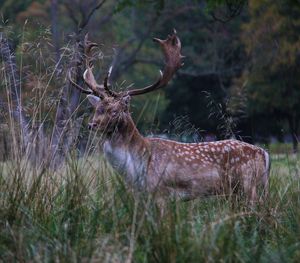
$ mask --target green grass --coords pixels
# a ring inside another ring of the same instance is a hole
[[[289,154],[293,153],[293,148],[292,143],[282,143],[276,142],[278,143],[272,143],[268,145],[269,151],[270,152],[273,154]]]
[[[300,256],[300,191],[299,160],[295,157],[287,155],[282,157],[274,156],[270,181],[270,197],[264,204],[252,207],[241,200],[237,201],[216,197],[195,200],[190,202],[177,202],[170,200],[163,218],[159,217],[159,211],[154,202],[153,197],[144,193],[133,193],[105,162],[97,157],[81,160],[71,160],[58,171],[40,170],[22,162],[8,162],[0,164],[0,261],[7,262],[171,262],[299,262]]]

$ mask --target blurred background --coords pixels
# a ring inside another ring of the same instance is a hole
[[[195,0],[115,0],[39,0],[2,0],[0,4],[1,22],[1,74],[0,93],[1,127],[0,136],[1,158],[7,158],[13,140],[16,145],[19,139],[12,139],[11,130],[20,131],[22,143],[26,146],[34,135],[36,145],[34,151],[45,151],[44,143],[66,153],[73,145],[78,153],[86,149],[88,133],[86,127],[93,110],[76,89],[71,87],[66,78],[67,71],[72,69],[73,78],[79,85],[83,84],[82,75],[84,68],[81,43],[87,31],[91,40],[99,44],[94,61],[94,73],[99,83],[103,80],[109,66],[113,65],[111,82],[116,90],[143,87],[154,82],[158,76],[158,70],[163,68],[163,57],[159,48],[151,39],[155,37],[164,38],[175,28],[182,43],[182,53],[185,57],[184,64],[168,86],[161,90],[133,98],[130,104],[134,119],[141,133],[148,136],[156,135],[188,142],[235,138],[254,143],[264,143],[273,145],[288,144],[291,151],[297,152],[300,114],[299,62],[300,54],[300,5],[298,1],[268,0],[203,1]]]

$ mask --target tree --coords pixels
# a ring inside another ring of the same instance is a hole
[[[231,122],[227,115],[226,107],[231,79],[239,75],[243,67],[243,51],[240,44],[239,37],[240,30],[239,25],[244,16],[244,14],[226,23],[218,22],[207,12],[202,4],[195,4],[191,2],[183,7],[174,5],[168,10],[171,15],[168,18],[164,17],[164,23],[177,28],[181,38],[183,47],[183,54],[187,57],[184,59],[185,65],[181,69],[176,79],[172,83],[165,91],[170,104],[164,114],[164,127],[168,127],[170,122],[175,118],[182,116],[189,116],[191,124],[201,129],[202,134],[213,133],[219,138],[227,138],[235,133],[235,131],[228,131],[233,128]]]
[[[103,0],[98,1],[91,1],[82,6],[81,1],[77,1],[69,10],[71,18],[74,11],[78,11],[80,20],[74,26],[75,29],[69,50],[71,50],[69,58],[65,58],[61,57],[61,62],[57,60],[58,43],[54,40],[54,44],[56,53],[55,66],[51,61],[52,53],[48,52],[45,57],[40,55],[43,51],[41,46],[47,46],[47,39],[42,39],[38,45],[37,52],[32,54],[35,55],[33,64],[38,66],[40,58],[43,60],[43,66],[39,66],[38,72],[30,72],[29,75],[36,73],[39,75],[45,74],[53,67],[52,75],[59,80],[56,84],[61,92],[57,96],[57,108],[53,123],[53,130],[49,137],[45,131],[42,136],[43,146],[50,142],[50,152],[49,148],[45,156],[41,156],[42,160],[54,167],[61,163],[68,154],[72,145],[77,138],[82,118],[78,118],[77,111],[80,99],[80,94],[65,78],[66,74],[72,71],[72,76],[78,85],[83,85],[83,81],[82,76],[85,69],[84,44],[84,31],[94,13],[107,1]],[[11,51],[8,47],[8,41],[1,36],[0,54],[5,66],[4,71],[4,75],[8,82],[12,99],[16,105],[16,110],[12,111],[13,116],[17,116],[16,120],[21,128],[22,142],[28,142],[27,130],[30,129],[30,142],[24,143],[26,151],[32,153],[36,152],[37,138],[42,130],[44,132],[44,121],[36,122],[36,110],[31,118],[25,118],[23,112],[23,104],[21,107],[20,91],[22,88],[24,94],[26,86],[31,87],[36,90],[24,75],[23,68],[19,70],[23,73],[17,75],[18,69],[17,64]],[[51,6],[55,9],[52,13],[53,19],[52,32],[57,31],[57,19],[55,18],[57,10],[56,1],[46,1],[45,5],[32,1],[16,15],[16,20],[22,24],[22,21],[27,21],[27,17],[39,18],[40,21],[47,25],[47,9]],[[20,54],[23,60],[30,52],[23,52],[25,46],[22,40],[17,46],[16,50],[20,49]],[[35,28],[40,26],[34,23],[30,23],[32,36],[40,31]],[[43,94],[39,99],[38,103],[39,107],[44,103],[43,99],[47,88],[47,84],[45,84]],[[24,77],[24,82],[18,79],[19,76]],[[32,94],[31,91],[27,99],[31,100]],[[29,68],[34,69],[34,66],[28,65],[27,72]],[[35,45],[32,43],[27,43],[27,45]],[[67,4],[67,0],[63,4]],[[35,129],[35,125],[39,126]],[[67,60],[69,61],[63,64]]]
[[[293,150],[297,152],[300,115],[300,88],[299,90],[300,80],[298,77],[300,73],[299,63],[300,47],[300,39],[298,33],[300,29],[300,9],[281,0],[273,1],[266,0],[262,1],[255,0],[249,3],[249,10],[250,20],[243,25],[242,43],[244,43],[249,59],[249,63],[241,77],[239,82],[240,86],[234,88],[235,94],[239,93],[247,98],[247,111],[250,116],[261,114],[269,116],[269,121],[271,116],[276,116],[277,120],[282,120],[288,124],[289,130],[293,140]]]
[[[84,1],[72,0],[44,0],[39,1],[16,1],[18,8],[10,20],[13,24],[15,32],[23,32],[25,25],[29,32],[24,34],[26,44],[30,45],[45,32],[47,36],[42,40],[47,56],[37,58],[37,53],[30,57],[30,52],[24,52],[24,43],[15,36],[16,55],[22,57],[29,73],[25,77],[21,68],[24,86],[28,87],[27,93],[29,97],[23,96],[22,99],[29,100],[31,95],[30,89],[35,89],[35,84],[39,82],[30,82],[26,81],[28,75],[38,79],[41,75],[41,68],[33,68],[37,61],[43,63],[43,74],[47,75],[52,68],[53,77],[45,89],[60,98],[56,112],[52,111],[49,115],[53,117],[54,131],[51,137],[51,144],[54,150],[52,155],[58,158],[68,152],[73,136],[77,132],[67,132],[81,122],[83,114],[73,113],[78,107],[80,100],[79,94],[66,81],[65,72],[74,67],[73,78],[78,84],[83,85],[82,74],[84,70],[84,64],[81,45],[85,32],[89,30],[92,41],[100,44],[101,51],[95,64],[96,77],[100,81],[111,63],[114,67],[111,78],[117,89],[131,88],[126,85],[118,85],[124,78],[129,84],[134,82],[137,87],[142,86],[156,78],[158,74],[157,66],[163,67],[159,50],[150,40],[153,36],[163,36],[169,33],[173,27],[177,29],[184,43],[185,54],[189,57],[188,66],[181,72],[181,76],[194,78],[201,82],[201,75],[213,76],[214,83],[219,82],[217,90],[211,89],[214,94],[219,99],[230,77],[235,71],[230,60],[237,55],[230,53],[228,48],[222,49],[221,42],[225,39],[229,44],[228,31],[222,23],[214,23],[216,19],[209,14],[214,8],[218,9],[214,16],[220,18],[230,18],[239,12],[233,12],[231,1],[181,1],[166,1],[162,0],[146,1],[116,1],[94,0]],[[146,123],[152,123],[155,110],[163,111],[166,107],[168,102],[163,95],[158,103],[157,93],[137,100],[135,104],[139,104],[139,109],[150,101],[149,105],[155,105],[150,111],[146,110]],[[15,9],[10,0],[6,0],[1,4],[6,13],[12,13]],[[242,1],[236,1],[237,5],[235,10],[240,10]],[[61,54],[66,50],[69,55],[70,61]],[[196,29],[200,29],[200,34],[196,36],[192,33]],[[61,154],[56,154],[60,146],[62,147]],[[41,51],[42,45],[38,44],[37,51]],[[194,112],[193,120],[199,120]],[[195,44],[205,40],[206,44]],[[61,49],[67,41],[67,48]],[[45,127],[45,136],[47,136],[47,127]],[[52,47],[45,45],[52,42]],[[186,106],[192,102],[187,100]],[[45,108],[40,110],[45,114]],[[134,110],[138,115],[140,110]],[[212,44],[212,48],[206,49]],[[225,9],[225,13],[220,12]]]

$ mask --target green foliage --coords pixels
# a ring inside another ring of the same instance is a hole
[[[229,5],[233,6],[235,5],[239,5],[247,2],[247,0],[207,0],[207,7],[209,11],[211,11],[221,6],[225,6]]]
[[[221,138],[225,138],[223,128],[232,119],[228,114],[228,99],[232,99],[230,107],[231,112],[237,112],[235,122],[243,124],[235,130],[243,130],[246,135],[251,137],[258,133],[266,137],[272,133],[282,137],[287,131],[286,114],[295,113],[291,118],[298,118],[299,106],[299,97],[298,80],[292,76],[298,75],[298,61],[299,43],[298,39],[299,23],[299,10],[297,1],[251,1],[247,10],[247,0],[206,0],[177,1],[155,0],[144,1],[136,0],[105,1],[103,6],[93,14],[85,31],[89,31],[92,40],[99,44],[99,54],[94,71],[98,81],[102,82],[104,74],[121,49],[125,53],[116,61],[120,64],[133,54],[135,58],[131,62],[120,67],[118,76],[112,82],[117,89],[125,89],[132,84],[139,88],[155,81],[158,70],[163,68],[162,55],[156,45],[152,43],[151,37],[165,37],[175,27],[182,41],[184,60],[185,64],[176,78],[160,94],[156,93],[148,94],[132,100],[134,118],[139,121],[139,126],[143,131],[158,132],[170,129],[170,123],[187,114],[192,125],[205,131],[215,133]],[[15,46],[17,57],[24,64],[21,69],[26,92],[24,106],[30,109],[27,98],[36,85],[43,89],[60,55],[72,47],[71,35],[76,31],[77,25],[68,9],[69,0],[58,1],[57,12],[57,40],[51,33],[51,1],[14,1],[6,0],[1,2],[1,11],[4,15],[9,14],[9,21],[1,26],[7,31]],[[79,20],[92,9],[95,1],[74,1],[72,8],[75,19]],[[58,93],[64,80],[63,75],[53,78],[47,89],[52,95]],[[227,23],[219,23],[211,15],[233,18]],[[58,66],[59,73],[68,66],[65,57]],[[145,104],[148,108],[143,112],[143,118],[138,117]],[[216,105],[221,114],[215,114],[216,107],[211,107],[210,103]],[[237,13],[231,17],[235,10],[244,10],[249,12]],[[41,115],[47,115],[47,108]],[[226,120],[222,116],[229,116]],[[272,123],[267,122],[272,119]]]
[[[241,40],[245,47],[249,61],[239,79],[234,82],[231,89],[233,98],[232,103],[235,106],[244,104],[245,110],[249,116],[256,118],[260,115],[266,117],[278,125],[282,120],[281,128],[278,129],[278,133],[287,126],[293,138],[295,151],[297,147],[297,135],[299,131],[300,112],[299,99],[300,101],[299,79],[295,76],[299,75],[299,61],[300,40],[298,35],[300,22],[299,17],[300,9],[292,5],[285,1],[266,1],[251,1],[249,4],[249,19],[246,23],[242,24],[242,29]]]
[[[244,30],[243,39],[248,53],[252,59],[252,66],[248,76],[249,95],[251,99],[256,101],[255,107],[250,110],[267,111],[282,111],[283,115],[289,112],[299,112],[298,103],[300,96],[299,88],[298,90],[299,82],[294,76],[298,75],[298,65],[297,58],[300,47],[300,41],[297,33],[299,29],[299,11],[279,1],[257,1],[253,1],[250,6],[250,12],[251,18],[250,22],[244,25]]]
[[[20,12],[24,11],[31,5],[33,1],[31,0],[6,0],[0,2],[0,8],[3,19],[5,22],[8,18],[10,21],[8,22],[14,22],[16,18],[16,17]],[[45,3],[46,0],[39,0],[35,2],[41,3]]]
[[[115,6],[115,11],[116,13],[122,11],[126,8],[131,7],[137,7],[137,8],[146,6],[153,5],[157,11],[161,10],[164,8],[165,0],[149,0],[145,1],[141,0],[117,0],[117,4]]]

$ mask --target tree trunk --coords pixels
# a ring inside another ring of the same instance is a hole
[[[18,147],[19,145],[14,145],[22,150],[26,150],[29,142],[29,125],[28,121],[24,116],[23,110],[21,102],[21,84],[19,76],[20,76],[17,67],[15,56],[12,51],[10,47],[9,42],[6,37],[4,33],[0,32],[0,54],[1,58],[4,63],[4,70],[7,80],[7,92],[10,94],[7,94],[10,101],[8,101],[8,111],[10,115],[15,121],[19,126],[20,144],[21,147]],[[12,132],[16,132],[16,128],[13,122],[11,122],[11,126]],[[17,144],[19,142],[14,142]]]
[[[51,28],[53,44],[55,52],[56,62],[58,62],[60,57],[59,42],[58,25],[57,21],[58,5],[57,0],[51,0]]]
[[[73,142],[76,140],[79,130],[76,128],[76,132],[72,130],[76,127],[77,127],[76,114],[74,114],[79,104],[80,97],[80,93],[77,89],[73,88],[71,84],[67,80],[64,86],[63,86],[61,95],[57,110],[53,131],[51,142],[51,149],[50,162],[52,167],[54,168],[60,165],[67,155]],[[73,79],[75,79],[77,84],[83,86],[82,78],[84,71],[84,57],[83,36],[76,41],[74,54],[70,62],[70,68],[66,71],[72,70],[73,74]]]
[[[74,114],[79,104],[80,96],[80,92],[71,85],[67,80],[63,88],[57,110],[56,117],[51,140],[51,153],[49,157],[50,164],[54,168],[58,167],[69,153],[71,145],[72,145],[78,136],[82,119],[76,120],[76,114]],[[73,10],[66,5],[69,14],[73,21],[76,28],[75,43],[75,49],[74,54],[70,62],[70,66],[67,72],[72,70],[72,76],[76,83],[81,86],[83,85],[83,79],[82,77],[85,69],[84,65],[84,39],[83,30],[85,29],[94,13],[107,1],[105,0],[100,0],[95,2],[89,13],[85,10],[78,7],[81,14],[81,20],[79,24],[77,19],[74,15]],[[55,28],[55,8],[57,0],[51,0],[53,11],[52,22],[53,20],[53,31]]]
[[[298,118],[297,118],[294,116],[290,116],[288,119],[289,126],[291,137],[292,135],[293,152],[294,153],[298,153],[298,138],[299,122]]]

